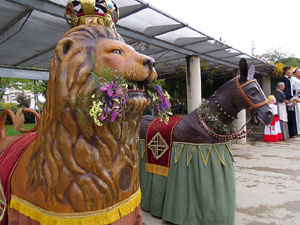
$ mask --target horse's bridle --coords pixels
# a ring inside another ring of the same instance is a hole
[[[251,101],[248,97],[243,90],[243,88],[251,83],[255,82],[258,87],[260,86],[259,85],[256,79],[247,80],[246,82],[241,85],[239,82],[239,76],[236,76],[236,82],[237,88],[242,96],[250,106],[248,109],[250,112],[253,108],[254,109],[258,108],[266,104],[268,104],[268,101],[265,96],[265,95],[259,87],[259,89],[259,90],[264,97],[266,99],[263,102],[257,103],[256,104]]]

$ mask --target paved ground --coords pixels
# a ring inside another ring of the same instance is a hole
[[[300,225],[300,137],[283,142],[273,143],[267,143],[261,142],[262,138],[255,138],[245,145],[233,144],[233,152],[235,160],[236,190],[236,225]],[[149,213],[143,212],[143,220],[145,225],[154,225],[169,224],[151,216]]]

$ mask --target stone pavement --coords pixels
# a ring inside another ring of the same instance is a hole
[[[282,142],[274,143],[264,143],[261,138],[250,139],[247,145],[233,144],[233,153],[235,161],[236,191],[236,219],[235,225],[300,225],[300,137]],[[143,212],[143,221],[145,225],[153,225],[170,224],[159,219],[152,217],[149,213]]]

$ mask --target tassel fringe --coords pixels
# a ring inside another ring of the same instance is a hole
[[[38,221],[42,225],[106,225],[115,222],[121,218],[131,213],[135,208],[139,206],[141,199],[141,193],[140,189],[132,195],[127,199],[117,204],[106,209],[96,211],[77,213],[59,213],[47,211],[13,195],[11,197],[10,207],[16,210],[20,213],[32,219]]]

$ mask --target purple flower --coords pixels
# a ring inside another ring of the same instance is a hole
[[[103,84],[102,82],[99,86],[98,92],[96,93],[97,99],[103,103],[101,107],[102,111],[101,116],[97,117],[100,122],[109,118],[110,123],[111,122],[115,121],[117,117],[123,118],[125,113],[126,105],[127,100],[128,101],[129,97],[127,93],[127,87],[124,82],[124,78],[120,76],[116,76],[113,81],[105,81],[103,78]]]
[[[101,121],[102,121],[106,119],[106,117],[102,116],[98,117],[98,120]]]
[[[155,92],[162,92],[162,88],[158,85],[156,85],[154,89]]]
[[[117,115],[117,114],[114,110],[112,113],[110,122],[113,122],[115,119]]]
[[[165,103],[164,102],[160,102],[162,103],[159,103],[159,107],[160,111],[165,111],[167,107]]]
[[[123,90],[124,89],[120,88],[118,90],[117,88],[116,94],[118,95],[122,94]]]
[[[107,88],[107,94],[110,98],[111,97],[113,96],[113,92],[112,92],[111,88]]]
[[[100,85],[100,90],[102,91],[106,91],[108,87],[108,85]]]

